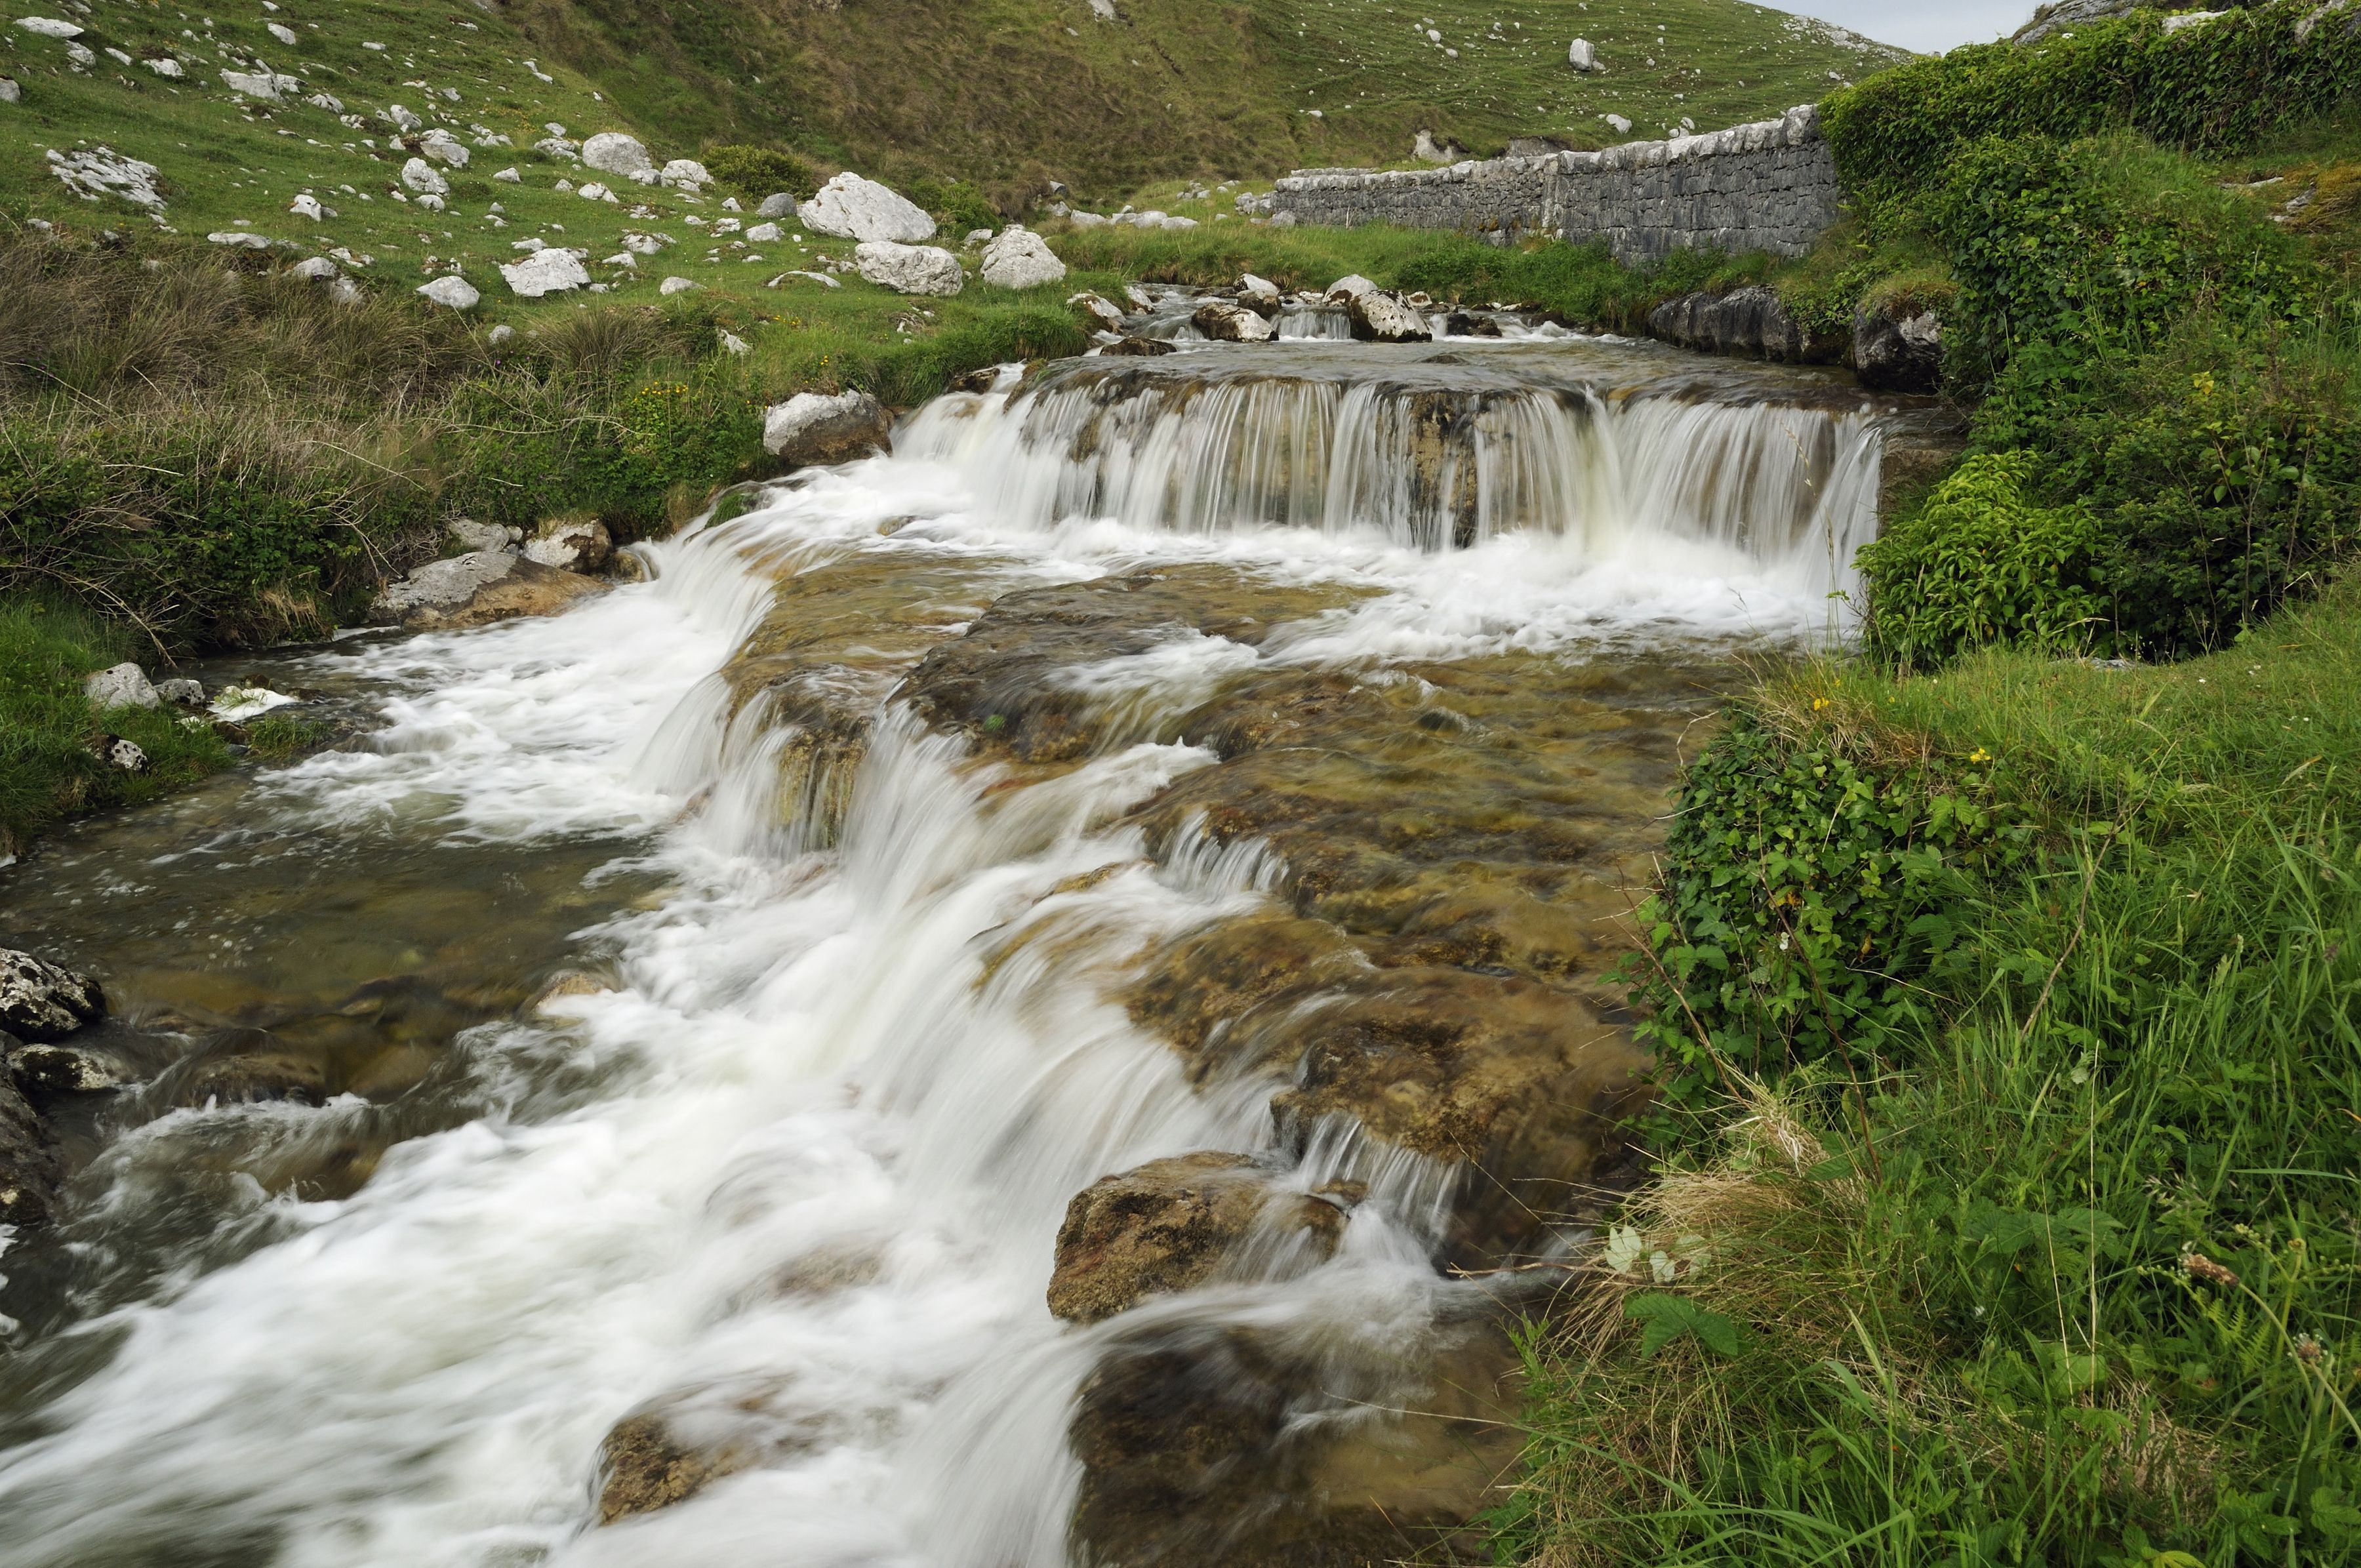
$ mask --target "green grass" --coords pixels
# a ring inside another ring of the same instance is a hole
[[[124,661],[143,659],[155,668],[155,650],[142,647],[120,626],[49,595],[21,591],[0,595],[0,854],[12,854],[61,815],[156,798],[224,765],[228,753],[209,725],[176,708],[93,710],[82,691],[84,675]],[[93,752],[93,742],[104,733],[128,738],[148,755],[147,770],[131,774],[107,765]]]
[[[1865,1080],[1802,1072],[1704,1116],[1628,1217],[1653,1245],[1693,1233],[1713,1261],[1675,1288],[1744,1332],[1735,1356],[1686,1340],[1647,1359],[1622,1309],[1644,1280],[1611,1279],[1572,1297],[1532,1345],[1532,1477],[1499,1521],[1519,1561],[1714,1563],[2335,1563],[2361,1556],[2354,1367],[2361,1348],[2361,1214],[2352,1186],[2361,1134],[2361,842],[2349,827],[2361,798],[2361,589],[2349,583],[2213,656],[2125,671],[1996,651],[1911,680],[1844,661],[1772,674],[1749,707],[1793,744],[1982,773],[1994,813],[2028,828],[2040,852],[1951,903],[1969,958],[1915,1025],[1854,1038],[1874,1061]]]

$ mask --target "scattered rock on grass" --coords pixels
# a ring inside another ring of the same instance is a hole
[[[406,161],[400,173],[401,183],[412,193],[447,195],[449,189],[447,179],[423,158],[413,157]]]
[[[86,676],[84,693],[92,707],[101,710],[127,707],[152,708],[159,705],[159,694],[141,667],[136,663],[126,662]]]
[[[933,237],[937,226],[923,210],[884,185],[847,171],[833,178],[808,202],[798,204],[796,214],[805,228],[818,233],[863,241],[888,241],[909,244]]]
[[[480,291],[461,276],[446,275],[420,286],[416,291],[433,302],[458,311],[471,310],[480,302]]]
[[[526,298],[540,298],[551,292],[567,291],[587,286],[591,279],[576,252],[557,247],[546,247],[532,253],[517,263],[500,265],[501,274],[514,293]]]
[[[906,245],[890,241],[869,241],[855,247],[854,258],[856,268],[862,279],[901,293],[947,297],[960,293],[966,278],[956,257],[940,247]]]
[[[580,157],[585,166],[606,172],[629,177],[642,171],[652,171],[654,167],[647,148],[635,137],[620,132],[606,132],[594,135],[582,144]]]
[[[156,166],[115,153],[104,146],[65,152],[51,148],[44,155],[53,172],[72,192],[92,203],[110,195],[152,211],[161,211],[166,205],[155,184],[161,173]]]
[[[984,247],[980,278],[988,284],[1009,289],[1026,289],[1064,281],[1068,269],[1038,235],[1018,225],[1005,227]]]
[[[206,704],[206,694],[201,682],[193,678],[181,677],[156,683],[154,690],[162,701],[182,707],[201,707]]]
[[[782,192],[765,196],[756,209],[757,216],[768,219],[796,215],[797,206],[796,199],[792,193]]]
[[[144,772],[148,764],[148,759],[143,749],[128,739],[109,734],[100,736],[93,747],[93,751],[105,764],[120,772],[134,773]]]

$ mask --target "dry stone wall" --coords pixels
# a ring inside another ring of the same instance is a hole
[[[1651,262],[1675,249],[1710,246],[1734,253],[1759,249],[1784,257],[1803,254],[1839,214],[1840,194],[1834,158],[1819,129],[1817,108],[1806,105],[1780,118],[1667,141],[1632,143],[1601,151],[1469,161],[1443,169],[1386,172],[1347,170],[1301,170],[1277,182],[1272,207],[1275,221],[1344,226],[1375,224],[1462,231],[1507,245],[1528,234],[1550,235],[1582,244],[1605,239],[1620,261]]]

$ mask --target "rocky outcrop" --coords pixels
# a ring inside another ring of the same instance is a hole
[[[1215,298],[1200,305],[1191,316],[1192,323],[1209,341],[1244,343],[1266,343],[1276,337],[1276,329],[1268,317],[1238,302]]]
[[[104,1016],[105,999],[98,981],[20,950],[0,949],[0,1028],[26,1042],[55,1041]]]
[[[795,209],[799,222],[811,232],[862,241],[887,241],[911,245],[933,237],[937,225],[925,211],[885,186],[848,171],[833,177],[809,200]]]
[[[891,415],[872,394],[853,389],[838,395],[802,393],[766,411],[763,447],[789,467],[849,462],[890,449]]]
[[[864,280],[901,293],[949,297],[961,292],[966,278],[956,257],[941,247],[917,246],[881,240],[862,242],[854,250],[855,268]]]
[[[1224,1260],[1259,1229],[1277,1245],[1296,1245],[1310,1262],[1333,1254],[1345,1219],[1338,1205],[1307,1194],[1276,1191],[1250,1157],[1208,1151],[1154,1162],[1103,1179],[1073,1197],[1057,1237],[1056,1266],[1047,1294],[1052,1314],[1078,1323],[1093,1323],[1127,1310],[1150,1294],[1185,1290],[1214,1277]]]
[[[1404,302],[1400,293],[1371,288],[1351,293],[1346,305],[1353,336],[1357,341],[1385,343],[1411,343],[1431,341],[1432,334],[1422,314]]]
[[[1759,286],[1718,295],[1698,293],[1678,297],[1657,307],[1648,317],[1649,333],[1658,339],[1708,353],[1792,363],[1839,363],[1850,347],[1844,338],[1812,334],[1795,321],[1773,290]]]
[[[1932,393],[1939,389],[1942,371],[1942,324],[1934,311],[1864,304],[1855,310],[1852,324],[1851,359],[1861,384],[1872,389],[1908,393]]]
[[[979,278],[987,284],[1016,291],[1063,282],[1068,269],[1039,236],[1019,225],[1010,225],[990,239],[983,248]]]
[[[1302,170],[1276,183],[1272,220],[1343,226],[1376,224],[1468,233],[1502,245],[1530,235],[1549,235],[1577,244],[1603,241],[1627,265],[1652,262],[1678,248],[1700,247],[1802,256],[1839,214],[1840,191],[1834,158],[1820,133],[1816,110],[1806,105],[1782,117],[1704,135],[1632,143],[1602,151],[1565,151],[1540,157],[1464,161],[1441,169],[1382,172],[1356,170]]]
[[[602,585],[588,578],[503,552],[477,552],[427,564],[385,589],[372,607],[372,620],[414,630],[446,630],[483,625],[515,617],[557,613],[580,598],[604,590]]]

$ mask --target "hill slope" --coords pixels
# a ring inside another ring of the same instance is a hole
[[[478,159],[533,163],[544,124],[636,130],[667,157],[719,142],[767,142],[888,178],[969,180],[1013,212],[1054,178],[1092,197],[1128,196],[1151,180],[1269,176],[1295,166],[1400,162],[1422,127],[1485,153],[1520,134],[1554,134],[1579,146],[1620,139],[1605,115],[1629,118],[1634,137],[1764,116],[1902,57],[1821,25],[1730,0],[1524,0],[1493,10],[1466,0],[1260,0],[1209,6],[1201,0],[676,0],[664,8],[615,0],[481,0],[477,5],[239,1],[211,17],[122,0],[51,0],[60,20],[87,29],[79,40],[0,25],[0,71],[22,84],[22,102],[0,104],[0,203],[33,216],[78,212],[47,171],[45,154],[87,140],[157,164],[197,204],[173,203],[192,221],[265,220],[260,194],[383,180],[365,163],[387,124],[353,122],[301,100],[324,91],[357,117],[399,102],[474,142],[509,137]],[[302,82],[280,104],[233,95],[221,71],[281,72]],[[1579,35],[1597,45],[1604,71],[1585,76],[1565,64],[1566,43]],[[159,76],[146,62],[170,54],[186,73]]]

